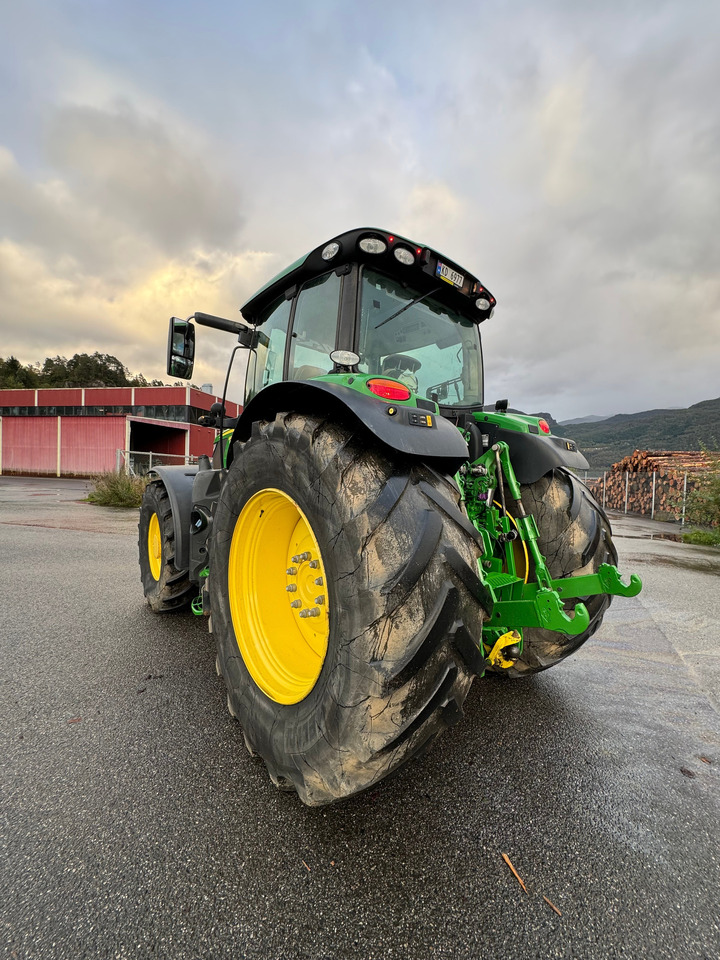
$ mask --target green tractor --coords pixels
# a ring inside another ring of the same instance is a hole
[[[196,323],[229,331],[247,354],[243,413],[231,422],[217,403],[205,422],[219,431],[212,462],[205,456],[196,467],[157,467],[145,492],[139,523],[140,568],[146,599],[156,613],[187,607],[206,616],[217,643],[217,669],[226,682],[229,712],[239,720],[248,750],[263,759],[274,784],[316,807],[365,790],[426,750],[445,728],[459,721],[472,680],[492,670],[514,679],[546,670],[576,650],[597,630],[613,595],[635,596],[642,587],[636,575],[622,583],[608,519],[577,474],[589,466],[573,441],[553,435],[545,420],[507,411],[507,401],[484,407],[480,324],[492,315],[496,300],[478,279],[436,251],[380,229],[357,229],[342,234],[310,252],[264,286],[241,309],[245,324],[203,314],[169,321],[168,372],[171,377],[192,377]]]

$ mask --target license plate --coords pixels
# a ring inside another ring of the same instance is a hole
[[[436,271],[437,276],[456,287],[461,288],[464,282],[464,276],[438,260]]]

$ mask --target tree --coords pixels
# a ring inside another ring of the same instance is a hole
[[[0,358],[0,389],[34,389],[41,385],[39,381],[38,373],[32,366],[25,366],[18,361],[15,357],[11,356],[6,360]]]
[[[127,386],[131,385],[127,368],[114,356],[97,352],[92,355],[84,354],[76,354],[69,360],[63,357],[46,358],[42,369],[40,386],[53,387],[84,387]]]
[[[697,487],[688,495],[686,517],[690,522],[709,526],[720,526],[720,452],[702,448],[711,461],[711,467],[697,478]]]
[[[91,355],[84,353],[76,354],[70,359],[61,356],[47,357],[42,364],[24,365],[14,357],[0,358],[0,389],[110,387],[125,387],[166,386],[161,379],[147,380],[142,373],[132,376],[119,359],[112,355],[96,352]],[[175,386],[186,386],[185,382],[175,382]]]

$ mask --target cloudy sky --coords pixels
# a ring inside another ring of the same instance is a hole
[[[480,277],[499,300],[495,316],[483,326],[488,400],[509,396],[512,405],[565,418],[689,404],[720,395],[720,5],[709,0],[583,0],[460,0],[442,5],[424,0],[352,3],[335,0],[173,0],[26,0],[0,8],[0,312],[0,355],[30,362],[77,352],[109,352],[146,377],[163,377],[167,317],[201,310],[231,317],[254,290],[296,257],[343,230],[362,225],[381,226],[437,248]],[[233,338],[201,329],[195,380],[220,386]]]

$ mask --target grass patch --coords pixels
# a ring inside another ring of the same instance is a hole
[[[127,474],[123,472],[109,472],[92,476],[93,489],[88,495],[87,500],[93,504],[118,507],[139,507],[147,482],[146,478]]]
[[[720,531],[702,530],[692,530],[682,534],[682,542],[698,545],[709,546],[720,546]]]

